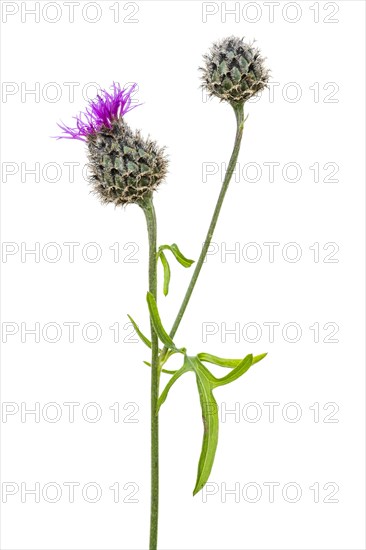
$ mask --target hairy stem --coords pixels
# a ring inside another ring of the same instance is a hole
[[[151,497],[150,520],[150,537],[149,550],[157,550],[158,524],[159,486],[159,426],[157,410],[157,406],[159,394],[159,371],[158,367],[159,359],[159,352],[158,339],[151,322],[151,341],[152,345],[151,368]],[[151,197],[143,203],[143,207],[147,224],[149,243],[149,290],[156,300],[157,298],[157,263],[156,258],[157,226],[154,206]]]
[[[244,125],[244,108],[243,104],[232,105],[235,113],[237,124],[236,134],[234,146],[227,170],[216,205],[201,253],[195,267],[192,277],[185,295],[170,333],[170,337],[174,338],[190,299],[195,286],[203,264],[216,226],[223,202],[236,164],[240,149]],[[162,352],[161,365],[166,358],[167,350],[165,347]]]

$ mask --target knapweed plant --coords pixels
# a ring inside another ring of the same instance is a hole
[[[191,371],[195,374],[203,421],[203,436],[202,447],[193,494],[197,494],[207,482],[211,472],[218,442],[219,423],[217,406],[214,395],[216,388],[231,383],[243,375],[250,367],[264,358],[266,354],[255,356],[249,354],[241,359],[226,359],[204,352],[193,356],[188,354],[188,347],[178,347],[174,339],[185,312],[206,256],[238,157],[244,126],[244,104],[267,86],[269,75],[259,51],[252,43],[246,43],[242,38],[228,37],[214,44],[204,59],[202,74],[202,85],[210,95],[230,104],[234,111],[236,119],[236,133],[232,154],[205,240],[184,298],[170,332],[166,330],[159,314],[157,303],[157,263],[161,262],[163,269],[163,295],[168,295],[171,271],[169,261],[173,257],[185,268],[190,268],[194,262],[183,255],[177,244],[165,244],[157,247],[157,224],[153,201],[153,192],[166,177],[168,163],[164,150],[149,138],[144,138],[138,130],[132,130],[125,120],[125,115],[134,108],[131,98],[135,85],[125,89],[115,82],[110,91],[102,90],[95,100],[90,101],[84,112],[75,117],[76,123],[73,128],[60,123],[63,135],[59,137],[84,141],[88,151],[90,182],[94,193],[105,203],[112,203],[116,206],[134,203],[141,207],[146,217],[149,245],[148,286],[147,303],[150,319],[151,338],[145,336],[133,318],[129,318],[142,342],[151,350],[151,360],[146,364],[150,367],[151,379],[151,491],[150,550],[157,549],[159,488],[159,413],[174,383],[184,374]],[[177,370],[168,370],[166,364],[173,354],[181,354],[182,366]],[[213,375],[208,367],[209,363],[229,369],[229,373],[219,378]],[[160,391],[160,381],[162,373],[170,378]]]

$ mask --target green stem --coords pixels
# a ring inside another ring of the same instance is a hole
[[[158,339],[151,322],[151,340],[152,346],[151,369],[151,497],[150,520],[150,539],[149,550],[157,550],[158,522],[159,488],[159,426],[157,410],[157,406],[159,394],[159,372],[158,368],[159,358],[159,350]],[[151,197],[142,204],[145,215],[147,224],[149,243],[149,289],[156,301],[157,297],[157,263],[156,258],[157,228],[155,211]]]
[[[233,151],[229,163],[214,212],[211,221],[204,244],[187,290],[170,333],[170,336],[173,340],[184,314],[190,299],[206,256],[218,219],[221,209],[237,160],[240,149],[244,125],[244,108],[243,104],[232,104],[235,113],[237,124],[236,134]],[[162,352],[161,364],[165,362],[167,351],[165,347]]]

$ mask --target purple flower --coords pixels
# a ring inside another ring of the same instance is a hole
[[[76,127],[72,128],[62,123],[58,125],[65,135],[56,136],[57,139],[74,139],[86,141],[89,135],[94,134],[103,126],[111,128],[113,121],[124,116],[128,112],[139,105],[131,106],[131,95],[135,90],[137,85],[136,83],[127,88],[122,89],[119,83],[113,83],[113,91],[110,93],[105,90],[101,90],[100,94],[94,99],[89,101],[89,104],[85,111],[74,117],[76,121]]]

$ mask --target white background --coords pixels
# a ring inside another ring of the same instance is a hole
[[[216,391],[221,417],[219,446],[207,493],[192,497],[202,436],[201,414],[193,374],[178,380],[161,412],[161,497],[159,545],[160,549],[363,549],[364,483],[363,234],[364,2],[280,2],[271,23],[268,3],[138,2],[138,10],[123,2],[76,3],[74,23],[69,21],[69,8],[64,2],[38,3],[39,23],[27,10],[37,8],[34,2],[2,2],[2,75],[3,245],[9,254],[3,254],[3,339],[13,329],[3,346],[2,399],[11,415],[2,415],[2,481],[20,489],[3,504],[1,543],[6,550],[70,550],[145,549],[148,537],[149,491],[149,370],[141,362],[149,356],[143,344],[128,341],[127,312],[147,331],[149,318],[145,304],[147,247],[144,215],[135,205],[124,210],[101,206],[81,174],[86,158],[82,142],[53,140],[59,119],[67,123],[86,105],[82,92],[97,93],[88,83],[138,82],[140,107],[125,116],[129,124],[165,144],[170,158],[169,178],[156,195],[160,244],[177,242],[186,256],[197,259],[221,184],[221,164],[228,161],[236,129],[229,105],[207,100],[199,87],[198,65],[212,42],[232,34],[256,39],[272,72],[272,97],[267,90],[259,101],[250,103],[237,176],[230,187],[214,238],[216,245],[204,268],[175,341],[193,354],[203,350],[230,358],[269,351],[268,357],[235,383]],[[169,330],[191,274],[172,261],[171,295],[158,297],[165,326]],[[36,504],[34,495],[21,495],[21,482],[26,489],[53,482],[63,490],[59,501],[51,504],[52,488]],[[96,344],[83,340],[82,329],[88,323],[98,323],[103,334]],[[85,484],[93,482],[103,491],[98,503],[87,502],[81,493]],[[59,341],[51,344],[55,329],[41,336],[47,322],[60,327]],[[103,414],[99,422],[89,422],[95,410],[84,405],[95,401]],[[40,342],[21,332],[40,323]],[[41,407],[39,423],[32,414],[20,417],[23,408]],[[69,343],[66,322],[77,322],[74,343]],[[77,243],[74,262],[69,261],[66,242]],[[43,406],[55,402],[63,415],[57,422],[49,421],[57,409]],[[80,483],[70,504],[66,482]],[[69,422],[67,402],[76,402],[74,423]],[[40,246],[40,257],[21,255],[21,251]],[[89,243],[96,242],[102,254],[100,261],[90,261],[95,251]],[[111,486],[120,483],[120,503],[114,503]],[[119,402],[120,422],[113,422],[112,405]],[[271,182],[267,162],[280,163]],[[55,251],[46,243],[56,243],[62,258],[50,262]],[[119,242],[120,260],[115,262],[111,245]],[[262,243],[277,243],[273,261],[269,261],[269,246]],[[119,323],[119,343],[115,343],[111,325]],[[76,163],[74,182],[65,163]],[[272,423],[267,403],[277,403]],[[267,483],[277,483],[272,503]],[[292,503],[294,486],[302,491],[298,501]],[[320,163],[319,182],[314,179],[314,163]],[[295,168],[287,163],[297,163],[302,170],[297,182]],[[296,250],[287,243],[297,243],[298,261],[290,261]],[[204,338],[206,323],[217,332]],[[267,323],[277,323],[272,340]],[[135,502],[124,502],[136,487]],[[319,243],[319,259],[314,256],[314,243]],[[237,9],[236,15],[225,15],[225,9]],[[240,333],[225,336],[225,327]],[[208,165],[215,174],[203,177]],[[225,247],[239,253],[225,255]],[[39,178],[28,171],[37,167]],[[238,411],[225,416],[225,408]],[[113,21],[119,4],[119,21]],[[319,503],[313,497],[319,486]]]

